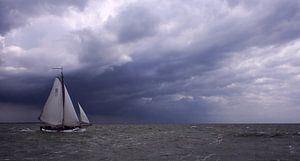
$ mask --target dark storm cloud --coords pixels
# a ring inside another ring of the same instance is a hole
[[[27,1],[19,0],[1,0],[0,3],[0,18],[1,16],[0,25],[0,34],[3,35],[7,32],[14,28],[19,27],[25,24],[26,24],[28,18],[36,17],[40,16],[44,14],[59,14],[65,11],[67,6],[72,6],[77,7],[81,10],[83,8],[86,2],[85,0],[68,0],[64,1],[56,0],[25,0]]]
[[[233,80],[235,73],[224,73],[223,76],[215,75],[210,82],[184,86],[185,81],[194,76],[200,76],[220,68],[219,63],[229,57],[231,53],[240,51],[252,47],[260,47],[272,44],[283,44],[291,41],[299,37],[300,30],[295,26],[299,26],[299,6],[298,2],[292,1],[283,2],[277,1],[273,3],[251,4],[250,9],[250,14],[247,18],[225,17],[224,21],[222,15],[217,18],[217,22],[213,25],[208,30],[202,37],[196,38],[192,44],[181,50],[176,50],[176,46],[171,46],[167,49],[154,47],[145,51],[147,54],[138,54],[137,52],[133,62],[105,73],[99,76],[100,82],[97,78],[93,84],[104,84],[99,86],[102,92],[95,94],[95,97],[104,100],[108,99],[111,104],[107,104],[103,103],[104,107],[110,107],[106,110],[115,112],[119,110],[127,114],[127,111],[132,111],[131,115],[141,116],[138,111],[148,115],[152,110],[161,113],[160,118],[152,118],[156,120],[164,119],[168,112],[164,107],[169,108],[174,107],[171,111],[180,111],[182,117],[186,119],[195,118],[204,118],[200,115],[192,116],[193,111],[188,108],[188,103],[184,103],[186,106],[182,112],[178,106],[178,102],[174,102],[170,101],[166,104],[161,100],[151,105],[137,105],[141,98],[153,98],[162,97],[166,99],[165,95],[170,95],[180,93],[186,93],[195,97],[203,95],[231,95],[238,94],[238,88],[234,91],[230,90],[216,89],[218,87],[223,87],[237,81],[242,84],[252,83],[248,78],[238,78],[238,80]],[[155,14],[147,11],[142,11],[147,13],[146,20],[150,18],[152,25],[143,24],[144,20],[138,17],[144,15],[135,10],[129,12],[125,12],[115,20],[125,19],[119,23],[115,23],[118,27],[117,33],[118,37],[121,42],[132,42],[142,39],[146,36],[161,36],[159,32],[152,30],[139,33],[132,24],[141,23],[140,27],[155,29],[157,20],[153,20]],[[206,113],[207,109],[214,110],[215,106],[207,104],[202,99],[193,101],[196,102],[192,106],[202,113]],[[238,3],[233,7],[249,7]],[[137,22],[126,21],[126,16]],[[140,110],[141,106],[148,108]],[[218,76],[224,81],[219,81]],[[171,116],[177,116],[171,112]],[[126,34],[127,34],[133,37],[127,37]],[[213,77],[210,74],[206,77]],[[190,115],[188,118],[183,115]],[[134,31],[130,32],[132,28]]]
[[[48,87],[52,85],[49,81],[52,81],[52,79],[42,77],[30,76],[23,77],[17,76],[10,76],[9,79],[1,79],[0,82],[0,102],[9,103],[14,102],[12,103],[23,104],[34,105],[39,104],[39,105],[43,104],[43,100],[47,98]]]
[[[291,0],[283,1],[245,1],[231,0],[229,1],[214,1],[210,3],[201,1],[183,1],[161,2],[158,8],[156,1],[131,3],[121,7],[120,11],[114,16],[109,17],[102,27],[97,28],[87,27],[71,31],[66,39],[70,40],[68,44],[81,67],[75,70],[66,72],[66,82],[74,102],[79,101],[84,105],[87,113],[120,121],[137,122],[180,122],[184,123],[188,122],[241,121],[274,121],[280,112],[282,106],[292,106],[298,93],[290,90],[298,86],[295,74],[298,67],[297,44],[300,34],[300,2]],[[41,107],[46,96],[42,94],[49,90],[51,78],[44,78],[38,81],[31,76],[25,76],[26,80],[9,77],[16,80],[11,82],[7,79],[1,79],[0,94],[0,102],[26,104],[35,105]],[[265,120],[257,114],[261,112],[267,116]],[[2,32],[6,32],[10,27],[3,26]],[[19,98],[12,97],[22,91]],[[289,90],[293,92],[289,93],[280,92]],[[4,91],[11,91],[7,96]],[[33,87],[28,84],[32,80]],[[29,17],[34,13],[27,13]],[[286,96],[293,96],[286,100]]]
[[[174,84],[167,87],[157,87],[166,82],[170,82],[158,77],[153,77],[145,76],[142,72],[142,70],[138,71],[136,66],[133,64],[129,64],[124,66],[115,68],[114,71],[109,71],[99,76],[95,77],[91,80],[78,79],[75,75],[69,75],[69,86],[76,87],[69,90],[71,91],[78,100],[83,100],[83,104],[88,105],[87,111],[91,113],[98,113],[103,117],[109,117],[107,116],[122,118],[123,121],[140,123],[147,122],[181,123],[194,122],[206,122],[211,119],[209,115],[209,108],[213,107],[204,102],[200,102],[183,98],[178,98],[172,94],[184,91],[183,87]]]

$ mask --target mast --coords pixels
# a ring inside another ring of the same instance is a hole
[[[61,68],[61,72],[62,86],[62,95],[63,99],[62,97],[63,101],[63,113],[62,126],[64,126],[64,122],[65,110],[65,94],[64,81],[63,68]]]

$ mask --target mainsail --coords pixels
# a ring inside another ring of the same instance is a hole
[[[50,125],[54,125],[55,126],[59,125],[68,126],[75,126],[79,125],[79,121],[77,115],[70,97],[68,92],[65,86],[63,91],[63,86],[61,82],[58,78],[56,78],[53,85],[52,89],[41,114],[40,116],[40,120]]]
[[[80,120],[81,122],[86,124],[90,124],[90,122],[87,116],[79,103],[78,104],[80,111]]]
[[[42,121],[48,124],[53,125],[61,125],[63,120],[63,107],[62,90],[62,86],[60,80],[57,78],[56,78],[53,85],[52,89],[48,98],[45,104],[42,112],[39,118]]]

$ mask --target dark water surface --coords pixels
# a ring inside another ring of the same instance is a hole
[[[281,125],[265,124],[220,124],[177,125],[94,125],[88,128],[86,132],[68,133],[47,133],[39,132],[39,124],[0,124],[0,160],[67,160],[78,161],[85,160],[89,161],[100,160],[186,160],[213,161],[218,160],[222,161],[273,160],[300,160],[300,124]]]

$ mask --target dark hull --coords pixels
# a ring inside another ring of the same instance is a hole
[[[82,130],[81,126],[71,126],[73,127],[67,126],[61,126],[57,127],[47,126],[40,126],[40,131],[47,132],[75,132],[80,130],[81,128]]]
[[[88,123],[82,123],[81,122],[80,127],[88,127],[93,125],[90,123],[86,124]]]

